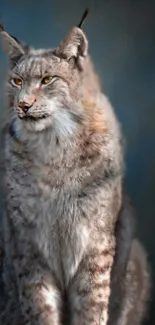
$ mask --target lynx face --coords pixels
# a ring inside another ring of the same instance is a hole
[[[76,101],[80,88],[80,82],[82,67],[82,59],[86,56],[85,49],[88,45],[84,35],[80,29],[75,28],[65,41],[61,43],[59,47],[55,50],[34,50],[24,46],[17,40],[4,31],[1,32],[5,49],[9,57],[11,69],[10,68],[7,86],[7,90],[10,108],[13,109],[17,128],[23,127],[32,132],[43,131],[49,127],[58,135],[68,136],[75,133],[79,124],[82,120],[82,112],[79,108],[77,109]]]
[[[15,113],[25,126],[27,128],[32,131],[42,131],[48,127],[52,127],[57,133],[62,132],[72,134],[76,128],[76,123],[78,120],[78,113],[74,108],[70,92],[70,81],[74,75],[77,80],[77,75],[71,71],[69,63],[64,61],[50,53],[48,53],[47,57],[43,54],[37,55],[37,51],[36,54],[30,54],[20,59],[11,72],[9,76],[9,81],[7,85],[7,90]]]

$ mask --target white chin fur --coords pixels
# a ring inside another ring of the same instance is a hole
[[[22,122],[24,123],[24,127],[29,131],[36,132],[44,131],[46,129],[51,126],[52,122],[51,121],[51,117],[47,117],[47,118],[36,120],[38,121],[24,121],[24,118]]]
[[[63,138],[64,138],[75,133],[76,129],[76,125],[75,121],[73,121],[69,113],[69,112],[62,108],[61,109],[57,109],[57,111],[53,111],[52,115],[49,117],[35,121],[24,121],[24,118],[22,122],[23,122],[24,126],[28,131],[37,132],[43,131],[48,128],[51,127],[52,129],[58,137]]]
[[[16,123],[17,133],[19,133],[19,128],[21,132],[22,127],[23,128],[28,131],[33,132],[40,132],[46,130],[47,128],[51,128],[51,129],[55,134],[58,138],[63,139],[76,133],[77,126],[76,122],[73,119],[69,111],[64,107],[60,107],[53,101],[52,106],[50,102],[49,105],[49,109],[51,114],[52,115],[48,117],[34,121],[28,120],[24,120],[24,117],[22,120],[18,119],[18,122],[16,119]]]
[[[69,112],[64,108],[60,108],[53,112],[53,124],[54,130],[56,134],[59,138],[65,138],[70,135],[73,135],[76,131],[77,126],[75,121],[73,121]]]

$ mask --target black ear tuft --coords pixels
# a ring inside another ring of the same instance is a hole
[[[79,24],[71,30],[71,31],[67,36],[64,41],[62,41],[60,45],[55,49],[54,53],[60,57],[61,57],[73,63],[76,63],[79,69],[83,69],[83,65],[84,61],[88,54],[88,41],[84,33],[81,28],[88,15],[89,11],[88,7],[84,12]]]
[[[82,26],[87,17],[89,13],[89,9],[87,8],[84,13],[82,17],[80,22],[77,27],[82,28]]]
[[[3,31],[4,31],[4,27],[2,23],[0,21],[0,32]]]

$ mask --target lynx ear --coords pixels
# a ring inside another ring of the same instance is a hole
[[[20,44],[17,40],[6,32],[4,31],[1,32],[1,33],[3,48],[5,52],[6,52],[10,59],[14,59],[14,58],[24,54],[24,50]]]
[[[88,42],[86,37],[82,30],[78,27],[74,27],[63,42],[62,42],[56,50],[56,54],[59,56],[64,58],[69,61],[69,60],[74,59],[80,69],[82,69],[84,60],[88,53]]]
[[[0,33],[1,35],[3,48],[6,53],[8,56],[10,60],[14,60],[15,58],[20,56],[24,54],[25,53],[24,48],[20,42],[14,37],[8,34],[4,29],[3,25],[1,23],[0,26]]]

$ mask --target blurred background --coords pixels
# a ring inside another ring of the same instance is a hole
[[[68,31],[71,26],[78,24],[85,9],[88,5],[92,11],[83,28],[87,34],[89,41],[89,49],[97,70],[103,82],[103,88],[113,105],[122,126],[127,145],[126,152],[126,186],[137,213],[137,229],[138,235],[146,247],[152,270],[152,295],[149,313],[149,318],[145,324],[155,325],[155,218],[155,100],[155,0],[39,0],[1,0],[0,9],[0,18],[8,32],[35,47],[55,47],[62,39]],[[7,61],[5,56],[0,47],[0,117],[1,121],[5,107],[5,103],[3,87],[7,66]]]

